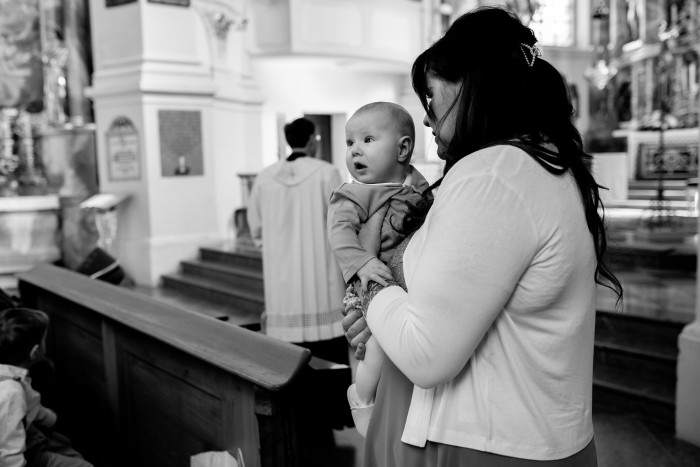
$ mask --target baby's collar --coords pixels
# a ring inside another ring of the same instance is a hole
[[[412,186],[412,171],[409,171],[406,176],[405,180],[401,183],[397,182],[379,183],[367,183],[361,182],[355,179],[351,176],[352,183],[368,186],[391,186],[389,187],[396,186]]]
[[[6,364],[0,364],[0,376],[14,378],[16,377],[23,378],[28,374],[28,370],[24,368]]]

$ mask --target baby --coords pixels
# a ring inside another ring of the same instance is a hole
[[[427,180],[409,163],[414,148],[415,130],[412,118],[404,108],[396,104],[385,102],[374,102],[366,105],[357,110],[346,124],[346,165],[353,179],[352,183],[344,183],[332,194],[329,209],[328,222],[329,242],[341,269],[345,282],[366,291],[369,282],[373,281],[385,286],[393,277],[385,263],[390,260],[396,247],[406,237],[397,230],[407,210],[406,202],[414,202],[420,199],[420,192],[428,187]],[[348,398],[356,428],[365,437],[382,366],[384,354],[373,337],[366,344],[365,358],[358,365],[355,383],[348,388]],[[369,240],[363,243],[359,238],[360,231],[371,216],[386,211],[380,231],[364,232],[362,237]]]

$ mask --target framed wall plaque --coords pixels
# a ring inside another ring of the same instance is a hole
[[[203,148],[201,118],[201,112],[197,111],[169,110],[160,110],[158,114],[160,145],[161,167],[161,173],[163,177],[178,176],[203,175]]]
[[[108,177],[112,181],[137,180],[141,178],[140,161],[140,144],[138,132],[134,124],[126,117],[116,117],[110,126],[106,134],[106,145],[108,165]]]
[[[665,179],[685,179],[698,176],[698,156],[699,148],[697,142],[679,143],[669,142],[664,145],[664,150],[660,151],[659,143],[640,143],[638,150],[638,178],[645,179],[656,179],[660,176]]]
[[[149,3],[154,3],[172,5],[174,6],[189,7],[190,3],[190,0],[148,0]]]
[[[138,1],[136,0],[105,0],[107,8],[122,5],[124,4],[135,3]]]

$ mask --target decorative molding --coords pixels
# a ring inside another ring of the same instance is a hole
[[[4,213],[9,212],[23,212],[46,211],[57,211],[60,207],[59,195],[46,195],[44,196],[26,196],[4,197],[0,197],[0,212]]]
[[[218,40],[225,41],[232,25],[234,31],[246,31],[248,19],[244,18],[242,14],[234,11],[238,18],[234,17],[234,18],[229,17],[225,12],[212,10],[205,10],[204,12],[206,17],[214,32],[215,36]]]
[[[238,32],[242,32],[247,29],[248,19],[245,14],[228,5],[226,6],[214,6],[208,7],[199,5],[195,8],[203,19],[212,38],[216,40],[217,44],[217,50],[219,57],[225,56],[228,35],[231,30]]]

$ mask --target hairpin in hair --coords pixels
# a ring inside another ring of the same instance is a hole
[[[522,52],[529,67],[533,66],[536,58],[542,56],[541,51],[535,45],[531,46],[521,42],[520,47]],[[526,52],[527,50],[530,54],[531,59]]]

